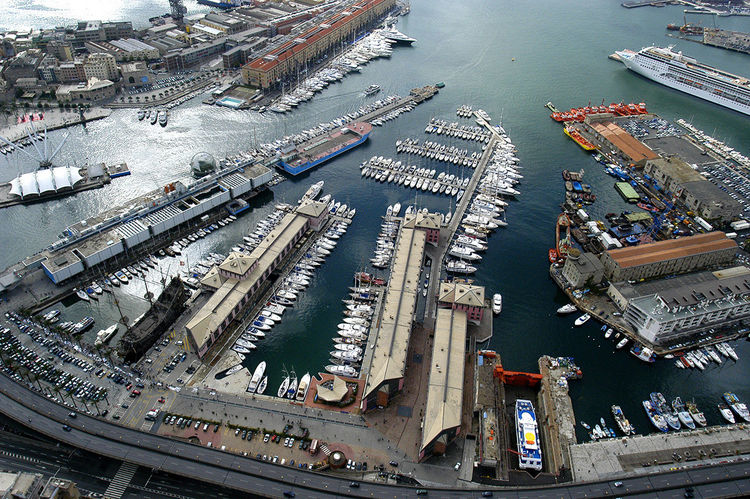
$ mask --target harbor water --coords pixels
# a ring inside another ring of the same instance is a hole
[[[127,163],[133,174],[106,187],[46,203],[5,209],[0,218],[0,264],[4,267],[53,242],[68,225],[177,179],[188,180],[191,155],[204,150],[219,158],[342,115],[387,94],[406,95],[412,87],[443,81],[447,84],[435,98],[375,129],[367,143],[323,166],[273,187],[273,194],[258,198],[238,221],[191,245],[181,258],[161,260],[163,274],[199,260],[208,251],[225,253],[280,201],[295,202],[314,181],[325,180],[324,192],[358,210],[354,222],[298,301],[245,361],[252,370],[262,359],[268,363],[269,393],[275,392],[282,379],[282,366],[301,375],[321,371],[327,362],[353,272],[368,268],[384,209],[396,201],[448,212],[450,198],[360,178],[359,164],[374,155],[407,160],[395,152],[395,140],[406,137],[435,141],[479,151],[477,143],[423,133],[431,117],[472,125],[454,114],[463,103],[484,109],[505,127],[517,148],[525,178],[520,185],[521,196],[507,208],[508,227],[495,231],[474,279],[491,293],[503,293],[503,312],[494,322],[494,336],[486,347],[498,350],[507,369],[536,371],[540,355],[573,356],[585,377],[570,384],[576,419],[594,423],[603,415],[614,427],[609,408],[618,403],[640,433],[652,431],[640,403],[652,391],[663,391],[667,398],[694,399],[713,425],[722,422],[715,406],[724,391],[733,391],[746,401],[750,400],[750,344],[744,341],[734,344],[741,361],[710,366],[705,372],[678,370],[670,360],[646,365],[604,338],[595,320],[574,329],[575,314],[561,319],[554,311],[566,301],[548,275],[547,251],[554,243],[554,225],[564,193],[560,170],[585,170],[584,180],[592,185],[598,201],[587,210],[595,218],[630,208],[613,189],[613,179],[586,153],[564,135],[543,104],[551,100],[558,108],[624,101],[646,102],[649,110],[669,119],[683,118],[748,155],[750,140],[749,118],[640,78],[606,57],[616,50],[676,42],[665,36],[665,24],[682,20],[682,7],[623,9],[617,0],[585,0],[574,4],[543,0],[536,3],[412,1],[410,16],[400,18],[399,29],[418,40],[412,47],[395,47],[391,58],[375,60],[287,115],[244,112],[201,105],[202,95],[171,111],[166,129],[136,120],[136,110],[115,110],[110,118],[70,129],[70,137],[56,158],[56,164]],[[748,56],[681,40],[676,48],[718,68],[750,76]],[[132,284],[119,290],[120,308],[132,320],[145,310],[144,289],[159,293],[160,271],[152,270],[144,282]],[[74,303],[62,312],[68,321],[90,314],[98,320],[86,338],[117,320],[119,313],[106,297],[98,304]],[[0,159],[0,181],[5,181],[36,166],[19,153]],[[719,27],[750,32],[750,18],[716,18]],[[408,162],[461,175],[461,169],[415,157]],[[366,97],[362,90],[374,82],[384,89],[379,95]],[[52,142],[60,142],[66,131],[50,132]],[[118,19],[130,14],[125,10],[105,17]]]

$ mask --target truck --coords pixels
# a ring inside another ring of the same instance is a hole
[[[313,439],[310,446],[309,451],[309,452],[311,455],[315,455],[318,451],[318,447],[319,443],[317,439]]]

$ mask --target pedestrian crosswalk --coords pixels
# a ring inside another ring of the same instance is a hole
[[[10,458],[19,459],[27,461],[36,463],[40,461],[39,460],[35,458],[16,453],[11,452],[4,450],[0,450],[0,454],[10,457]]]
[[[320,446],[320,450],[327,456],[329,456],[331,453],[330,449],[324,444],[323,444]]]
[[[118,471],[111,481],[107,489],[104,494],[105,498],[110,499],[120,499],[127,488],[139,465],[123,461]]]

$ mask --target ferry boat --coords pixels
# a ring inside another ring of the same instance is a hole
[[[666,48],[650,46],[636,52],[629,50],[617,51],[616,54],[626,67],[644,77],[669,87],[736,111],[750,116],[750,81],[747,77],[735,75],[725,71],[700,63],[695,59],[674,51],[671,46]]]
[[[724,399],[731,409],[745,421],[750,423],[750,412],[745,404],[741,402],[735,394],[730,392],[726,392],[722,395]]]
[[[247,392],[251,393],[255,393],[264,374],[266,367],[266,363],[267,362],[263,361],[258,364],[252,376],[247,388]]]
[[[649,419],[654,426],[659,430],[663,432],[667,432],[669,430],[669,426],[663,416],[653,407],[652,403],[648,400],[644,400],[642,403],[645,410]]]
[[[534,408],[531,401],[527,400],[517,399],[515,407],[516,430],[518,453],[519,451],[519,467],[522,469],[529,469],[539,471],[542,469],[542,464],[541,451],[539,443],[538,426]]]
[[[372,130],[372,124],[365,122],[354,122],[348,124],[344,127],[337,129],[325,138],[320,138],[301,144],[295,149],[282,156],[279,165],[284,171],[293,175],[297,175],[329,160],[365,142],[368,138]]]
[[[104,344],[108,342],[117,332],[117,328],[118,328],[117,324],[114,324],[109,327],[105,329],[100,330],[97,334],[94,345],[99,346]]]
[[[569,126],[564,126],[564,133],[570,138],[574,141],[582,148],[587,151],[592,151],[598,148],[585,138],[574,128]]]

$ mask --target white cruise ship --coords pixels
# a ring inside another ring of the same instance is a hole
[[[746,115],[750,115],[750,80],[746,77],[736,75],[699,63],[694,59],[684,55],[680,52],[673,51],[671,47],[665,48],[651,46],[635,52],[629,50],[617,51],[617,55],[627,68],[647,78],[667,86],[737,111]]]
[[[517,444],[519,455],[519,466],[521,469],[542,470],[542,465],[541,451],[539,443],[538,426],[533,404],[528,400],[516,399],[516,428]]]

